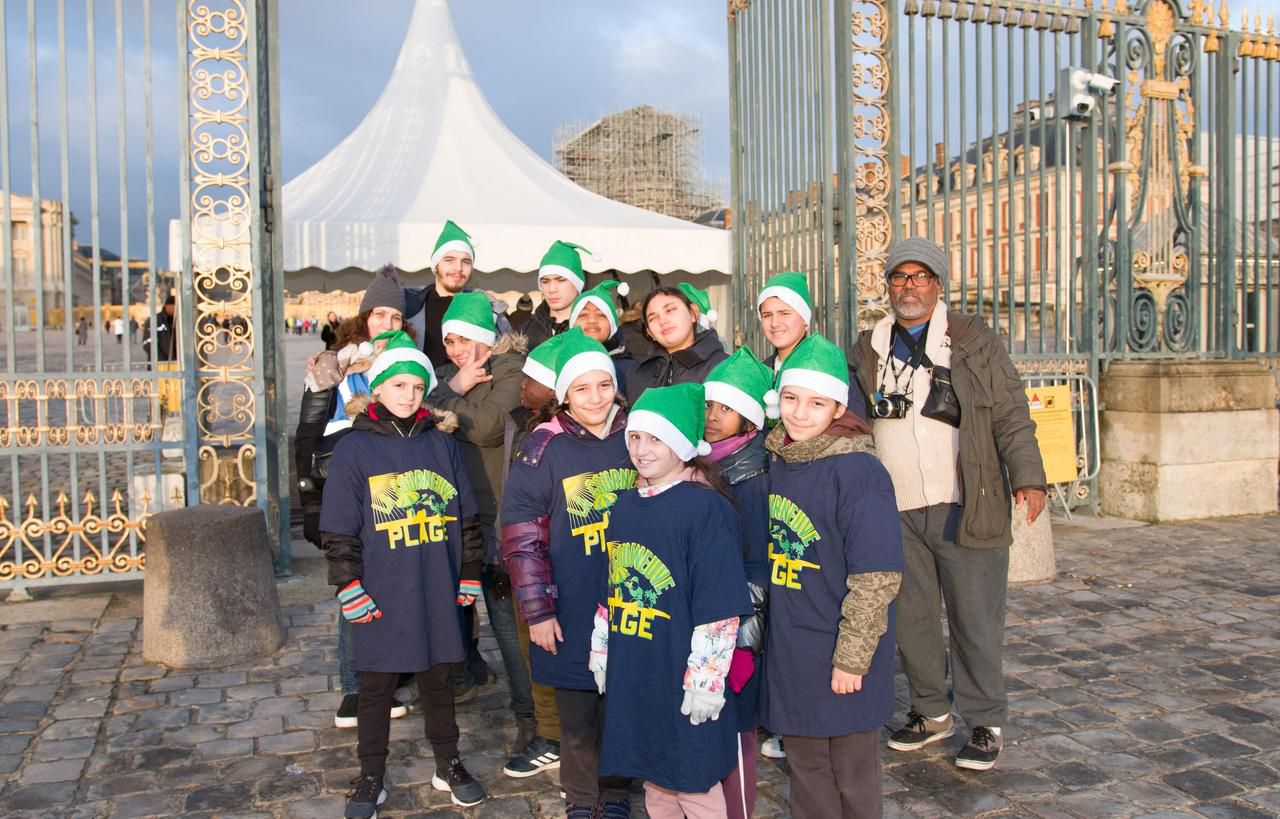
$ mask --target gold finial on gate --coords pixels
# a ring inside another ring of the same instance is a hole
[[[1238,57],[1250,57],[1254,56],[1254,43],[1250,35],[1249,28],[1249,17],[1248,10],[1244,9],[1242,16],[1241,31],[1244,35],[1237,52]]]
[[[1219,41],[1215,30],[1211,28],[1208,33],[1204,41],[1203,50],[1207,53],[1215,53],[1219,51],[1220,47]]]
[[[1127,0],[1116,0],[1115,5],[1115,12],[1118,14],[1128,15],[1129,11],[1127,4]]]
[[[1219,27],[1226,28],[1229,26],[1230,19],[1229,14],[1229,8],[1226,0],[1222,0],[1219,12]]]

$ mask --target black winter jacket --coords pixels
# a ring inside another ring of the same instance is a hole
[[[682,383],[702,383],[713,368],[728,356],[714,328],[697,333],[693,346],[672,354],[662,350],[641,362],[627,375],[626,394],[629,403],[633,405],[642,393],[650,387],[662,387]]]
[[[359,537],[323,531],[321,538],[328,565],[328,583],[341,589],[353,581],[363,579],[363,545]],[[378,402],[369,406],[379,418],[372,418],[367,411],[354,418],[352,429],[370,431],[390,437],[416,437],[422,435],[440,423],[441,418],[422,409],[416,419],[397,419]],[[478,517],[472,516],[462,521],[462,561],[460,579],[480,581],[485,555],[485,544]]]
[[[557,322],[552,318],[548,304],[544,300],[533,312],[531,317],[525,324],[522,330],[528,341],[528,346],[531,350],[554,335],[558,335],[568,330],[568,320]]]

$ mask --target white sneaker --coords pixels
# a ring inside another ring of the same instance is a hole
[[[775,759],[786,759],[786,754],[782,737],[780,735],[770,734],[762,744],[761,749],[762,755],[768,758]]]

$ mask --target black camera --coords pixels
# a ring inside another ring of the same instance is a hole
[[[886,394],[882,392],[876,392],[873,396],[871,411],[872,417],[880,419],[899,419],[907,417],[908,412],[912,405],[912,401],[905,394],[899,393]]]

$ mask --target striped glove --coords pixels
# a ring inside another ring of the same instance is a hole
[[[456,603],[460,606],[471,606],[482,593],[481,584],[479,580],[463,579],[459,583]]]
[[[382,613],[364,589],[361,580],[354,580],[338,592],[343,617],[353,623],[367,623],[382,617]]]

